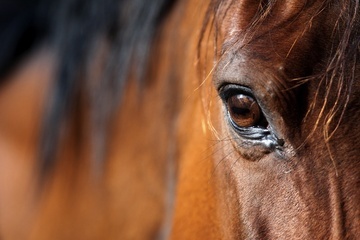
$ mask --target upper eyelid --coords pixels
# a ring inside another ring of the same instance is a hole
[[[253,91],[249,87],[236,84],[228,83],[230,84],[224,84],[220,86],[218,90],[220,97],[224,100],[225,100],[235,94],[242,94],[247,95],[251,97],[256,101],[256,97],[254,96]]]

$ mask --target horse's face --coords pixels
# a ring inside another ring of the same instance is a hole
[[[360,72],[355,60],[348,60],[346,54],[357,55],[357,51],[340,53],[346,33],[343,26],[348,18],[359,18],[350,3],[339,4],[322,1],[277,1],[272,7],[273,1],[264,1],[262,10],[258,1],[238,0],[225,5],[220,5],[217,13],[221,51],[213,82],[220,96],[219,104],[223,110],[218,113],[221,119],[218,129],[220,140],[215,150],[215,170],[221,182],[218,188],[222,220],[227,223],[223,228],[225,236],[255,239],[272,238],[276,239],[313,238],[317,239],[330,238],[337,239],[345,237],[354,238],[360,233],[360,172],[359,149],[354,144],[360,141],[359,127],[356,123],[360,116],[358,96],[360,89],[358,78]]]
[[[132,81],[132,70],[118,109],[114,107],[113,118],[103,130],[108,133],[104,140],[92,139],[99,128],[97,118],[89,119],[88,115],[98,108],[100,115],[108,110],[96,106],[107,91],[95,96],[97,75],[112,76],[111,72],[106,72],[108,61],[117,60],[110,52],[128,48],[129,39],[149,34],[146,28],[142,34],[128,35],[126,29],[134,31],[130,22],[140,25],[147,11],[153,12],[157,1],[135,1],[134,6],[152,6],[134,13],[135,18],[127,24],[128,10],[115,17],[124,20],[124,31],[113,35],[114,22],[109,20],[109,36],[127,44],[111,49],[106,42],[91,51],[86,81],[79,78],[85,84],[81,91],[74,87],[74,105],[70,108],[65,127],[61,124],[58,153],[52,157],[59,160],[43,186],[43,190],[39,196],[37,160],[44,113],[56,79],[58,52],[53,46],[33,54],[1,83],[0,99],[0,239],[142,239],[165,238],[170,234],[172,239],[354,239],[360,235],[360,150],[356,145],[360,140],[360,127],[356,124],[360,116],[360,83],[358,79],[360,68],[357,63],[360,25],[358,0],[228,0],[189,1],[183,0],[176,3],[160,25],[150,59],[150,65],[144,82]],[[84,28],[75,10],[74,27],[58,35],[63,36],[81,29],[80,40],[84,39],[87,27],[96,22],[93,1],[84,17]],[[213,44],[221,51],[215,53],[218,60],[209,77],[213,72],[213,81],[202,81],[199,88],[197,63],[212,68]],[[99,172],[93,172],[99,167],[93,145],[106,152]],[[140,48],[122,60],[138,64],[134,57],[144,49]],[[205,7],[210,3],[214,8],[214,21]],[[213,29],[217,35],[214,44],[208,36]],[[55,26],[63,32],[70,25],[65,21],[63,27]],[[112,88],[114,82],[109,81],[104,88]],[[203,28],[204,20],[214,27]],[[210,136],[213,132],[217,138],[215,144]],[[210,132],[206,127],[206,123],[213,124]],[[70,35],[69,40],[77,39],[77,34]],[[126,6],[132,1],[118,1]],[[198,33],[204,41],[198,44]],[[139,85],[146,87],[146,91],[140,90]],[[65,1],[64,7],[73,5]],[[84,6],[80,2],[73,7]],[[203,48],[210,51],[203,54]]]

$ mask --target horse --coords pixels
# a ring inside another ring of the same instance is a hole
[[[358,0],[292,0],[203,0],[199,1],[181,0],[99,0],[26,1],[16,0],[1,2],[0,100],[0,239],[300,239],[356,239],[360,232],[360,150],[355,146],[360,139],[359,130],[356,123],[360,116],[359,48],[360,17]]]

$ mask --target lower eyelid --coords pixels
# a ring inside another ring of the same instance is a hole
[[[228,117],[229,124],[233,126],[232,127],[235,131],[238,134],[242,137],[249,139],[254,139],[258,140],[263,138],[267,135],[270,134],[270,130],[266,128],[254,127],[240,127],[238,126]]]

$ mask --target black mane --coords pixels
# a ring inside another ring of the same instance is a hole
[[[53,167],[60,136],[60,129],[66,125],[70,118],[77,118],[76,113],[74,109],[82,95],[92,95],[93,126],[96,126],[95,136],[100,138],[100,142],[105,141],[106,131],[106,125],[116,104],[120,99],[121,93],[128,78],[128,72],[134,58],[138,64],[136,66],[139,77],[146,66],[146,62],[150,45],[164,14],[174,1],[168,0],[57,0],[50,1],[46,0],[32,1],[28,0],[8,0],[0,4],[0,37],[2,41],[0,48],[0,77],[4,77],[11,72],[22,58],[41,45],[46,44],[57,53],[59,63],[54,86],[48,108],[44,117],[43,131],[40,146],[40,169],[43,174],[47,172]],[[99,39],[106,41],[111,50],[106,62],[105,70],[96,94],[86,92],[87,81],[86,76],[91,56],[97,46]],[[102,151],[100,147],[97,151]]]

